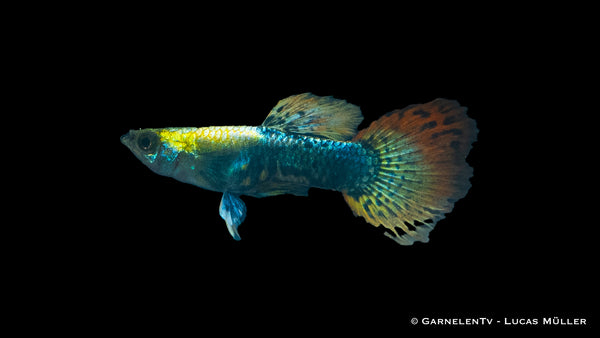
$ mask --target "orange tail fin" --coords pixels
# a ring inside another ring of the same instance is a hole
[[[438,221],[444,218],[444,214],[451,211],[455,202],[466,195],[470,187],[469,179],[472,175],[473,170],[465,161],[472,144],[476,139],[477,130],[475,122],[466,115],[467,108],[460,106],[457,101],[437,99],[426,104],[412,105],[400,110],[395,110],[385,115],[355,136],[354,141],[359,142],[373,149],[379,154],[380,166],[377,177],[358,194],[351,196],[344,194],[345,199],[356,216],[362,216],[370,223],[376,226],[382,225],[389,230],[384,234],[403,245],[410,245],[415,241],[428,242],[428,235]]]

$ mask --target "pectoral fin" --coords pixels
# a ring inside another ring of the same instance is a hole
[[[232,237],[236,240],[240,240],[241,238],[238,233],[237,229],[239,225],[243,222],[246,216],[246,207],[243,201],[237,196],[227,192],[225,192],[222,197],[219,209],[220,216],[226,221],[227,226],[228,230]]]

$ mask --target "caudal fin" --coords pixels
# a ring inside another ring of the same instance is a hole
[[[403,245],[411,245],[414,241],[429,242],[428,235],[438,221],[452,210],[455,202],[466,195],[471,185],[469,180],[474,170],[464,161],[477,135],[476,123],[466,115],[467,107],[461,107],[458,102],[444,99],[437,99],[425,104],[412,105],[400,110],[395,110],[385,115],[357,134],[353,140],[373,149],[379,156],[379,169],[376,178],[359,193],[351,196],[344,193],[344,197],[356,216],[362,216],[370,223],[376,226],[382,225],[389,230],[384,234]]]

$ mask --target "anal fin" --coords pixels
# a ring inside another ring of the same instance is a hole
[[[239,197],[231,193],[225,192],[222,197],[219,209],[219,214],[225,221],[227,225],[228,230],[232,237],[236,240],[240,240],[241,238],[237,230],[238,226],[243,222],[246,216],[246,207],[243,201]]]

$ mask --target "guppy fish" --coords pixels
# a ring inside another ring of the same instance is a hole
[[[234,239],[239,240],[238,227],[246,218],[246,207],[240,196],[264,197],[285,194],[307,196],[310,187],[340,191],[356,217],[361,216],[372,225],[386,227],[385,235],[403,245],[411,245],[414,241],[429,242],[428,235],[438,221],[451,211],[455,202],[465,196],[470,187],[471,167],[464,161],[478,132],[474,121],[466,115],[466,108],[451,100],[441,99],[392,111],[374,122],[367,128],[357,132],[357,127],[363,119],[360,108],[343,100],[306,93],[280,100],[260,127],[236,126],[192,128],[188,127],[132,130],[121,137],[121,142],[129,148],[138,159],[155,172],[205,189],[224,193],[218,210]]]

